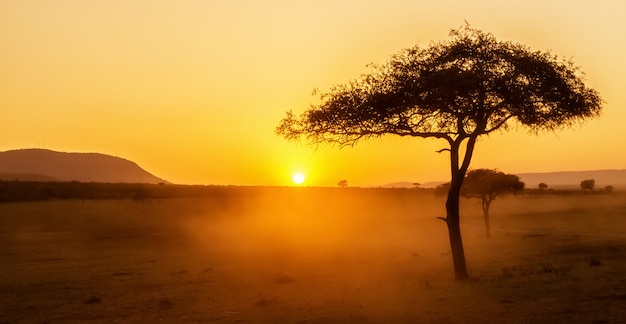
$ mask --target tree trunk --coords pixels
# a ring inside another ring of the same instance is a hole
[[[482,205],[483,209],[484,220],[485,224],[486,236],[487,238],[491,238],[491,234],[490,223],[489,215],[490,201],[486,201],[484,200]]]
[[[454,140],[449,139],[450,146],[451,178],[451,182],[446,203],[446,210],[447,214],[446,221],[448,229],[455,276],[455,280],[465,280],[469,278],[466,263],[460,227],[460,197],[461,187],[472,157],[474,147],[476,140],[476,136],[470,136],[466,145],[463,161],[459,166],[459,149],[465,137],[460,136]]]
[[[460,184],[454,182],[458,181],[452,181],[446,204],[447,216],[446,222],[448,228],[451,250],[453,260],[455,279],[460,280],[464,280],[469,278],[467,270],[463,245],[460,228]]]

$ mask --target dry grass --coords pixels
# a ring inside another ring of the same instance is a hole
[[[174,199],[140,203],[133,201],[59,201],[0,205],[0,306],[0,323],[66,323],[71,322],[132,323],[159,322],[182,323],[550,323],[558,322],[613,323],[626,318],[623,305],[626,298],[626,203],[623,196],[526,198],[513,197],[497,201],[492,212],[493,239],[485,239],[479,206],[465,202],[462,228],[472,281],[454,282],[445,227],[436,217],[442,215],[443,203],[430,196],[367,196],[300,192],[276,194],[269,190],[266,195],[233,199]]]

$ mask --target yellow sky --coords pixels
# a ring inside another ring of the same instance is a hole
[[[365,66],[371,62],[383,63],[387,57],[403,48],[445,39],[449,31],[469,21],[474,27],[494,33],[499,39],[516,41],[574,59],[587,74],[588,84],[599,91],[606,103],[602,117],[573,130],[530,136],[522,129],[480,139],[471,166],[497,168],[507,172],[524,172],[626,168],[626,150],[621,142],[626,138],[626,92],[624,86],[626,47],[626,4],[621,1],[418,1],[412,0],[276,1],[55,0],[0,0],[0,150],[39,147],[70,152],[99,152],[127,158],[160,177],[176,183],[256,185],[290,185],[292,172],[301,171],[307,175],[306,184],[334,186],[341,178],[356,186],[379,185],[396,181],[422,182],[448,179],[448,156],[433,152],[445,146],[443,141],[387,137],[361,143],[353,148],[312,148],[282,140],[273,131],[287,109],[299,113],[315,101],[312,89],[324,90],[368,72]]]

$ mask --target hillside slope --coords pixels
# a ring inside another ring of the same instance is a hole
[[[626,169],[622,170],[599,170],[577,171],[537,172],[539,173],[520,173],[515,175],[520,176],[520,180],[526,184],[526,188],[532,189],[537,188],[539,183],[546,183],[550,188],[571,189],[579,188],[580,182],[589,179],[594,179],[596,188],[601,189],[608,185],[621,189],[626,188]],[[416,186],[411,182],[395,182],[380,186],[383,188],[413,188]],[[433,188],[448,181],[433,181],[420,184],[418,188]]]
[[[0,173],[6,179],[20,179],[20,175],[38,175],[42,179],[51,178],[49,180],[112,183],[161,183],[166,181],[155,176],[140,167],[134,162],[121,158],[98,153],[70,153],[60,152],[43,149],[23,149],[0,152]]]
[[[546,183],[550,187],[578,187],[581,181],[588,179],[594,179],[596,183],[596,187],[599,188],[609,185],[619,188],[626,187],[626,170],[594,170],[592,171],[568,171],[556,172],[534,173],[525,173],[517,174],[520,178],[520,180],[526,183],[526,188],[536,188],[539,183]]]

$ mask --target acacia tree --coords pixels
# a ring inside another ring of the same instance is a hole
[[[468,171],[461,190],[461,195],[468,198],[476,198],[481,199],[481,203],[484,219],[487,239],[491,237],[489,213],[491,204],[498,196],[502,196],[508,194],[514,194],[524,189],[525,184],[521,182],[518,176],[511,174],[506,174],[497,170],[487,169],[476,169]]]
[[[597,92],[585,85],[583,75],[571,60],[564,60],[548,52],[531,51],[528,47],[512,42],[499,41],[492,35],[466,25],[451,32],[449,40],[432,44],[424,48],[417,46],[406,49],[392,56],[385,65],[371,65],[371,72],[345,84],[335,86],[320,96],[320,103],[312,106],[299,116],[290,111],[277,127],[276,133],[290,140],[305,139],[312,144],[333,143],[341,147],[353,145],[362,139],[391,135],[443,139],[448,146],[439,152],[448,151],[450,156],[451,185],[447,195],[445,220],[449,235],[456,279],[467,279],[468,275],[459,222],[459,197],[462,183],[469,166],[478,137],[500,129],[506,130],[514,122],[528,127],[533,132],[555,129],[576,124],[587,118],[599,116],[602,102]]]

